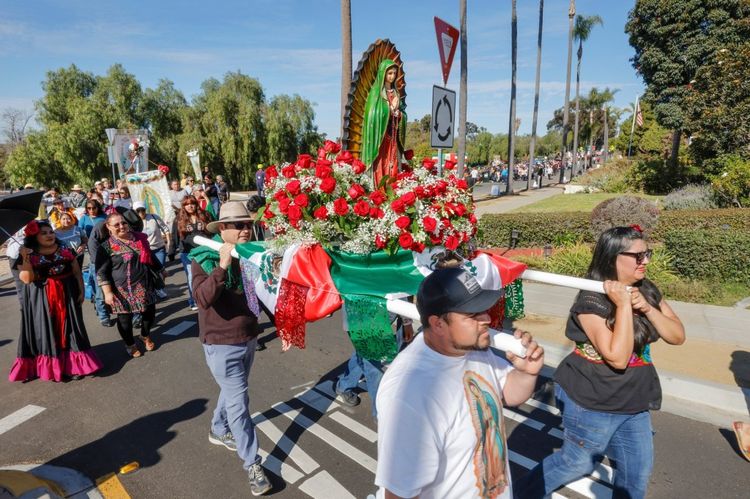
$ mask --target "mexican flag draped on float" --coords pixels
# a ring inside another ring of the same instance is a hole
[[[452,174],[452,163],[445,164],[445,175],[437,175],[433,160],[424,160],[420,166],[404,172],[374,188],[363,164],[329,140],[315,158],[302,154],[295,163],[266,169],[267,204],[262,214],[263,221],[274,236],[272,240],[238,245],[248,302],[254,312],[259,299],[275,316],[276,327],[285,350],[293,345],[303,349],[305,342],[305,324],[326,317],[344,304],[349,335],[358,353],[369,360],[391,360],[398,351],[386,306],[386,297],[415,295],[422,280],[447,258],[455,265],[463,265],[476,276],[484,287],[496,289],[504,285],[513,305],[510,316],[522,314],[522,296],[518,278],[526,266],[472,247],[477,221],[473,211],[473,202],[467,184]],[[502,320],[506,303],[497,303],[492,317],[496,322]]]

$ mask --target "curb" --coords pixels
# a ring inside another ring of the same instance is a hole
[[[662,388],[663,399],[661,410],[668,413],[725,428],[731,429],[731,422],[737,420],[747,420],[750,407],[750,389],[746,393],[740,387],[711,382],[678,375],[665,371],[657,370]],[[545,349],[545,366],[542,371],[541,376],[552,377],[557,366],[570,352],[569,348],[545,341],[538,342]]]
[[[4,275],[0,275],[0,286],[5,286],[10,283],[14,282],[13,276],[10,274],[2,274]]]
[[[23,472],[23,475],[13,475],[17,477],[23,476],[26,483],[38,482],[38,487],[24,491],[18,498],[54,498],[91,499],[104,499],[94,483],[81,473],[70,468],[41,464],[24,464],[20,465],[2,466],[0,472],[5,471]],[[0,482],[0,488],[4,484]],[[53,488],[57,490],[49,490]]]

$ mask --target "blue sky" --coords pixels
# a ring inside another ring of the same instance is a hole
[[[154,87],[160,78],[171,79],[188,99],[199,91],[201,82],[210,77],[221,78],[225,72],[239,70],[260,80],[268,97],[279,94],[299,94],[315,104],[317,126],[331,137],[337,137],[340,93],[340,0],[215,0],[211,1],[161,0],[120,2],[67,0],[5,0],[0,5],[0,107],[30,109],[42,93],[41,84],[47,71],[75,63],[81,69],[102,75],[111,64],[120,63],[146,87]],[[459,27],[458,0],[352,0],[352,28],[354,68],[363,51],[377,38],[389,38],[401,51],[406,73],[408,114],[411,120],[429,113],[432,84],[442,84],[433,15]],[[510,88],[510,1],[468,0],[468,120],[495,132],[507,132]],[[633,53],[623,28],[633,2],[578,0],[577,12],[586,15],[599,14],[605,25],[595,27],[584,49],[581,79],[582,94],[593,86],[619,89],[614,106],[625,107],[644,89],[629,61]],[[546,0],[539,130],[543,134],[553,111],[564,103],[568,0]],[[530,133],[533,104],[538,12],[537,0],[519,0],[518,5],[518,92],[517,115],[521,120],[520,133]],[[459,55],[457,51],[448,87],[458,90]]]

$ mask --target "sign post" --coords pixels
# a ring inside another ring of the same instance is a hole
[[[456,49],[457,42],[459,37],[459,30],[453,26],[434,16],[434,21],[439,52],[442,70],[444,85],[447,85],[448,79]]]
[[[454,136],[455,108],[456,95],[455,91],[434,85],[433,90],[431,112],[430,137],[431,147],[438,149],[438,168],[440,173],[442,173],[443,163],[443,148],[453,148]]]

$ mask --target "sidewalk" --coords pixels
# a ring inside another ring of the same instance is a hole
[[[506,213],[513,210],[562,193],[564,188],[554,185],[544,187],[540,189],[534,189],[509,196],[504,195],[497,197],[487,195],[481,198],[475,199],[476,206],[475,213],[477,217],[485,214],[500,213]]]

